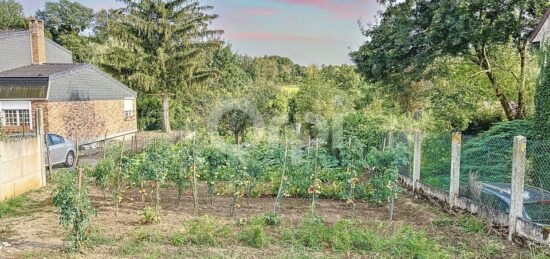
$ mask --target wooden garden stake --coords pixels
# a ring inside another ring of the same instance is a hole
[[[288,140],[286,134],[285,133],[285,148],[283,160],[283,168],[281,177],[281,181],[277,195],[276,200],[274,207],[274,212],[277,213],[280,207],[281,200],[283,196],[284,191],[283,190],[284,188],[285,176],[287,165],[288,144]]]

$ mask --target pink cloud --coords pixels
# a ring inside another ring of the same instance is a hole
[[[273,8],[258,8],[252,7],[250,8],[245,8],[241,10],[242,14],[249,16],[269,16],[274,15],[277,11],[277,9]]]
[[[260,41],[280,41],[303,42],[341,42],[337,39],[326,38],[314,36],[297,35],[281,33],[273,32],[238,32],[232,33],[227,35],[230,40]]]
[[[380,7],[376,0],[349,0],[345,1],[341,0],[274,0],[276,1],[288,4],[301,5],[306,5],[325,10],[332,14],[334,16],[331,18],[344,19],[357,19],[361,17],[368,9],[373,9],[378,10]]]

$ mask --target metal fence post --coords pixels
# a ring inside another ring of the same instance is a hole
[[[420,175],[421,155],[421,143],[422,139],[420,131],[416,131],[414,137],[414,144],[413,165],[413,191],[417,191],[417,184],[420,179]]]
[[[461,150],[461,133],[457,132],[452,134],[452,144],[451,165],[450,180],[449,201],[450,207],[453,208],[459,195],[460,181],[460,172]]]
[[[516,225],[517,219],[522,217],[523,213],[523,204],[524,184],[526,164],[526,157],[527,141],[525,137],[521,136],[515,136],[513,145],[512,170],[511,197],[511,199],[509,218],[509,235],[508,239],[511,241],[514,233],[516,233]]]

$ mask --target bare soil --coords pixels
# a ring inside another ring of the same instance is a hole
[[[104,198],[102,192],[93,186],[90,192],[93,204],[97,211],[97,216],[93,218],[93,225],[104,235],[115,242],[110,245],[101,245],[87,250],[80,254],[71,254],[70,257],[92,258],[103,258],[116,257],[122,243],[138,229],[147,229],[162,233],[171,233],[183,228],[183,223],[193,218],[193,203],[190,191],[186,193],[178,206],[176,191],[171,188],[162,190],[162,223],[150,225],[139,225],[139,213],[147,204],[143,204],[137,191],[128,191],[121,205],[118,217],[114,216],[113,208],[109,200]],[[51,202],[52,187],[47,187],[39,191],[28,194],[30,206],[26,210],[11,217],[0,219],[0,241],[8,242],[11,246],[0,248],[0,258],[43,257],[69,257],[64,251],[64,233],[59,225],[59,214]],[[393,222],[387,227],[406,225],[423,230],[445,247],[457,247],[475,252],[483,250],[488,242],[499,248],[498,252],[491,256],[495,258],[524,258],[529,256],[529,249],[512,243],[493,233],[469,233],[462,227],[455,224],[436,224],[437,221],[445,218],[456,219],[457,216],[448,215],[439,208],[422,200],[412,198],[412,193],[403,193],[397,201]],[[224,248],[208,248],[188,247],[182,248],[168,246],[162,247],[163,253],[192,257],[202,254],[211,257],[284,257],[288,251],[277,247],[266,249],[256,249],[243,246],[235,246]],[[329,225],[341,219],[351,219],[351,208],[343,201],[323,199],[319,201],[316,211]],[[241,206],[237,208],[233,219],[250,218],[273,210],[274,198],[266,197],[262,198],[244,199]],[[281,212],[285,224],[297,224],[310,210],[310,204],[307,200],[292,198],[285,198]],[[198,212],[199,216],[206,214],[222,218],[231,219],[229,215],[231,197],[215,197],[213,206],[205,199],[201,200]],[[385,207],[375,207],[360,201],[356,206],[355,219],[362,221],[387,221],[389,210]],[[201,188],[201,197],[206,197],[205,188]],[[321,250],[319,256],[329,256]],[[317,257],[315,252],[307,255]]]

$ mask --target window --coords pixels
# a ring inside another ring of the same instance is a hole
[[[48,137],[48,142],[49,146],[61,144],[65,143],[65,142],[64,138],[58,135],[53,134],[49,134]]]
[[[30,126],[30,115],[29,110],[14,110],[10,109],[8,110],[4,110],[4,117],[5,125],[8,126]]]
[[[126,117],[130,117],[134,115],[134,108],[133,99],[125,99],[124,102],[124,116]]]

